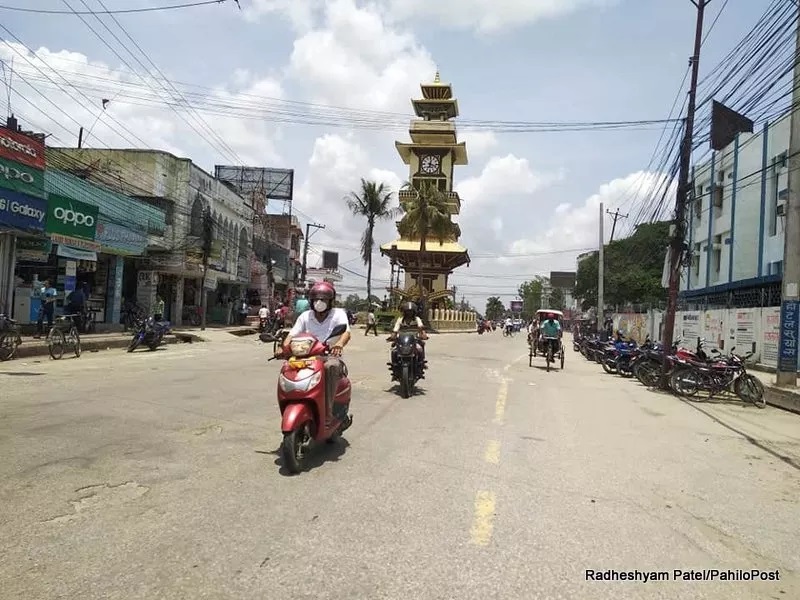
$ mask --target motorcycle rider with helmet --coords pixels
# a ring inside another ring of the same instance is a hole
[[[425,357],[424,340],[428,339],[422,320],[417,315],[417,306],[412,302],[407,302],[402,305],[402,316],[398,318],[394,325],[391,335],[388,339],[392,341],[396,340],[398,333],[402,330],[417,330],[417,352],[419,359],[419,377],[424,379],[424,365],[426,364]],[[396,348],[392,348],[392,364],[396,363]]]
[[[333,401],[342,372],[343,364],[339,359],[343,349],[349,342],[351,337],[349,321],[345,310],[334,306],[336,291],[332,284],[322,281],[314,284],[309,291],[308,298],[312,308],[300,314],[284,341],[281,349],[276,352],[276,357],[291,355],[290,343],[293,338],[303,333],[311,334],[319,340],[324,341],[329,337],[334,328],[343,324],[347,330],[337,339],[327,341],[331,346],[330,355],[324,357],[325,383],[325,391],[327,418],[329,423],[334,416],[332,412],[333,406]],[[340,419],[348,418],[345,414],[335,416]],[[346,411],[347,407],[340,407]]]

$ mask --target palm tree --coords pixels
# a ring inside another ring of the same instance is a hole
[[[372,253],[374,248],[374,228],[377,221],[392,218],[397,214],[398,210],[391,206],[392,198],[392,191],[383,183],[378,184],[374,181],[368,181],[362,178],[360,194],[352,191],[346,199],[347,205],[354,215],[366,217],[367,226],[362,235],[361,244],[361,256],[364,263],[367,267],[367,300],[371,298]]]
[[[457,225],[451,221],[448,205],[448,197],[433,182],[422,180],[418,188],[407,182],[402,189],[411,189],[416,193],[404,204],[405,214],[398,225],[398,230],[402,237],[420,240],[418,283],[419,288],[423,320],[426,320],[427,311],[425,305],[425,292],[423,284],[423,264],[426,248],[426,242],[429,237],[435,239],[441,244],[458,232]]]
[[[499,297],[489,297],[486,302],[485,317],[490,320],[494,320],[500,317],[505,312],[505,308],[502,302]]]

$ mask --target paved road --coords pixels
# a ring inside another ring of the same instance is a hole
[[[566,371],[545,373],[540,358],[529,368],[524,340],[493,335],[438,335],[428,345],[432,368],[419,396],[404,400],[391,390],[385,365],[387,345],[382,338],[356,337],[347,354],[355,383],[354,424],[344,444],[326,451],[311,471],[296,477],[282,476],[276,463],[280,434],[274,397],[277,363],[264,364],[264,348],[248,338],[171,347],[154,353],[100,352],[74,360],[0,363],[0,595],[4,598],[150,599],[154,598],[379,599],[692,598],[800,598],[800,507],[800,464],[796,417],[776,410],[717,405],[696,407],[607,375],[568,349]],[[780,580],[762,583],[586,581],[586,570],[655,571],[714,569],[779,570]],[[735,430],[754,432],[750,442]]]

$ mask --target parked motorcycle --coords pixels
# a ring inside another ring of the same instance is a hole
[[[156,350],[170,330],[170,321],[156,321],[153,316],[138,321],[133,337],[127,349],[128,352],[132,352],[143,343],[152,351]]]
[[[348,414],[352,389],[346,367],[342,361],[342,374],[335,393],[333,412],[334,418],[331,424],[327,422],[326,414],[324,357],[330,353],[329,340],[342,335],[347,330],[343,324],[334,328],[328,339],[321,341],[310,334],[300,334],[292,339],[290,345],[290,355],[281,368],[277,389],[277,398],[282,417],[281,427],[283,435],[281,454],[284,466],[292,474],[302,471],[308,453],[315,444],[323,442],[334,443],[352,424],[352,416]],[[260,334],[261,342],[270,342],[274,339],[267,334]]]
[[[415,332],[400,332],[392,347],[391,362],[387,363],[392,374],[392,381],[400,382],[400,393],[403,398],[408,398],[413,392],[414,387],[417,381],[422,378],[425,365],[421,363],[417,347],[417,337]],[[386,341],[393,341],[391,337]]]

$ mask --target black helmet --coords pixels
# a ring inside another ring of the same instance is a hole
[[[415,317],[417,312],[417,306],[412,302],[407,302],[402,305],[401,309],[404,317],[408,318]]]

